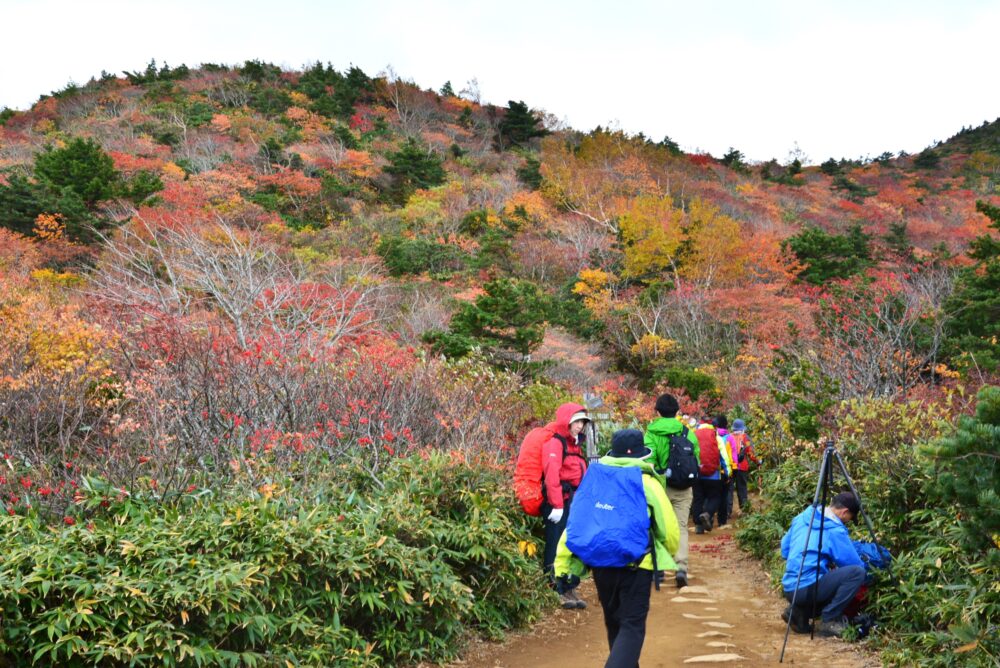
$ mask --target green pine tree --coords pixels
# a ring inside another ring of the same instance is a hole
[[[834,278],[848,278],[862,271],[871,264],[870,237],[861,230],[861,225],[855,225],[844,235],[830,234],[818,228],[810,227],[784,241],[783,246],[792,250],[800,261],[807,265],[799,274],[800,279],[816,285],[821,285]]]
[[[88,207],[113,196],[119,180],[119,174],[115,169],[111,157],[106,154],[97,143],[89,139],[73,138],[64,148],[49,147],[35,159],[35,174],[37,178],[57,190],[70,189],[78,195]]]
[[[496,144],[498,149],[502,150],[515,146],[524,146],[530,139],[547,135],[550,132],[541,126],[541,120],[532,113],[524,102],[508,101],[508,110],[499,124]]]
[[[53,214],[58,213],[63,216],[67,236],[74,241],[92,241],[94,236],[91,227],[100,223],[87,208],[81,197],[71,188],[56,189],[43,182],[34,182],[22,175],[12,174],[7,177],[7,185],[0,184],[0,226],[14,231],[26,236],[32,236],[36,217],[43,213]]]
[[[446,173],[441,158],[427,147],[411,137],[402,146],[399,151],[389,155],[390,164],[384,168],[384,172],[393,176],[393,182],[388,191],[389,198],[397,204],[403,205],[415,190],[428,188],[445,183]]]
[[[986,386],[979,391],[975,416],[961,415],[956,433],[930,446],[925,446],[922,450],[936,461],[937,476],[931,483],[932,489],[943,502],[942,506],[960,509],[961,517],[960,526],[964,539],[963,551],[976,553],[984,557],[992,556],[994,566],[1000,565],[1000,556],[994,543],[1000,528],[1000,387]]]
[[[957,281],[955,291],[945,308],[950,315],[948,350],[951,358],[965,360],[967,366],[975,365],[988,370],[1000,368],[1000,240],[988,234],[975,238],[967,255],[977,263],[961,272]],[[979,201],[976,208],[991,219],[990,227],[1000,232],[1000,208]]]
[[[526,361],[528,355],[541,344],[545,332],[547,301],[535,283],[515,279],[501,278],[484,284],[485,294],[478,297],[474,303],[464,303],[452,318],[448,332],[434,331],[424,337],[438,352],[453,356],[462,356],[478,345],[502,366],[516,365]]]

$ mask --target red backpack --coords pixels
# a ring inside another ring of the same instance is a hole
[[[530,516],[540,516],[543,499],[542,470],[542,449],[545,443],[555,436],[555,423],[551,423],[545,426],[533,429],[526,435],[521,444],[514,472],[514,490],[518,500],[524,511]]]
[[[699,473],[703,476],[711,476],[719,472],[720,468],[720,452],[718,444],[716,429],[712,428],[705,428],[699,427],[695,432],[697,438],[699,443],[700,455],[700,462]]]

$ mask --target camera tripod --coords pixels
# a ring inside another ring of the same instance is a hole
[[[858,501],[860,514],[864,520],[874,545],[879,544],[871,521],[843,460],[832,439],[826,443],[820,466],[819,478],[811,507],[818,510],[820,520],[818,532],[818,542],[816,552],[816,579],[813,584],[811,620],[815,618],[817,606],[816,594],[820,575],[820,561],[822,553],[824,516],[829,491],[833,484],[833,461],[837,464],[851,491]],[[779,663],[782,663],[794,614],[795,602],[806,560],[806,556],[816,514],[810,519],[802,552],[802,556],[789,614]],[[810,637],[814,637],[815,632],[813,628]]]

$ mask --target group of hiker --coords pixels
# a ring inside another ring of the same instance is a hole
[[[588,604],[577,594],[580,577],[590,571],[604,615],[610,651],[606,666],[636,667],[644,639],[652,586],[659,588],[667,572],[672,572],[677,589],[688,585],[688,525],[691,520],[699,534],[727,524],[736,500],[742,513],[749,511],[748,476],[751,464],[759,462],[743,420],[734,420],[731,428],[725,415],[693,417],[682,413],[676,397],[665,393],[655,400],[656,417],[644,431],[626,428],[612,434],[609,453],[588,466],[582,435],[591,417],[582,405],[567,402],[557,409],[554,422],[529,434],[522,445],[514,481],[518,497],[527,512],[543,517],[545,530],[543,567],[564,608],[581,610]],[[803,525],[808,526],[811,506],[794,521],[781,546],[788,568],[783,583],[790,605],[782,617],[799,632],[810,630],[811,612],[823,612],[818,630],[825,635],[839,635],[843,628],[842,612],[865,578],[854,569],[860,562],[843,525],[857,517],[858,501],[849,492],[837,495],[820,518],[830,539],[818,546],[814,531],[807,550]],[[540,486],[527,462],[540,461]],[[807,575],[800,574],[803,559],[812,564],[823,562],[825,567],[811,566]]]

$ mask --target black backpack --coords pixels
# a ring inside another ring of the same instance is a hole
[[[665,475],[667,485],[672,488],[679,489],[689,489],[699,477],[699,462],[694,452],[694,446],[688,437],[688,428],[684,426],[681,433],[670,435],[669,444],[669,453]]]

